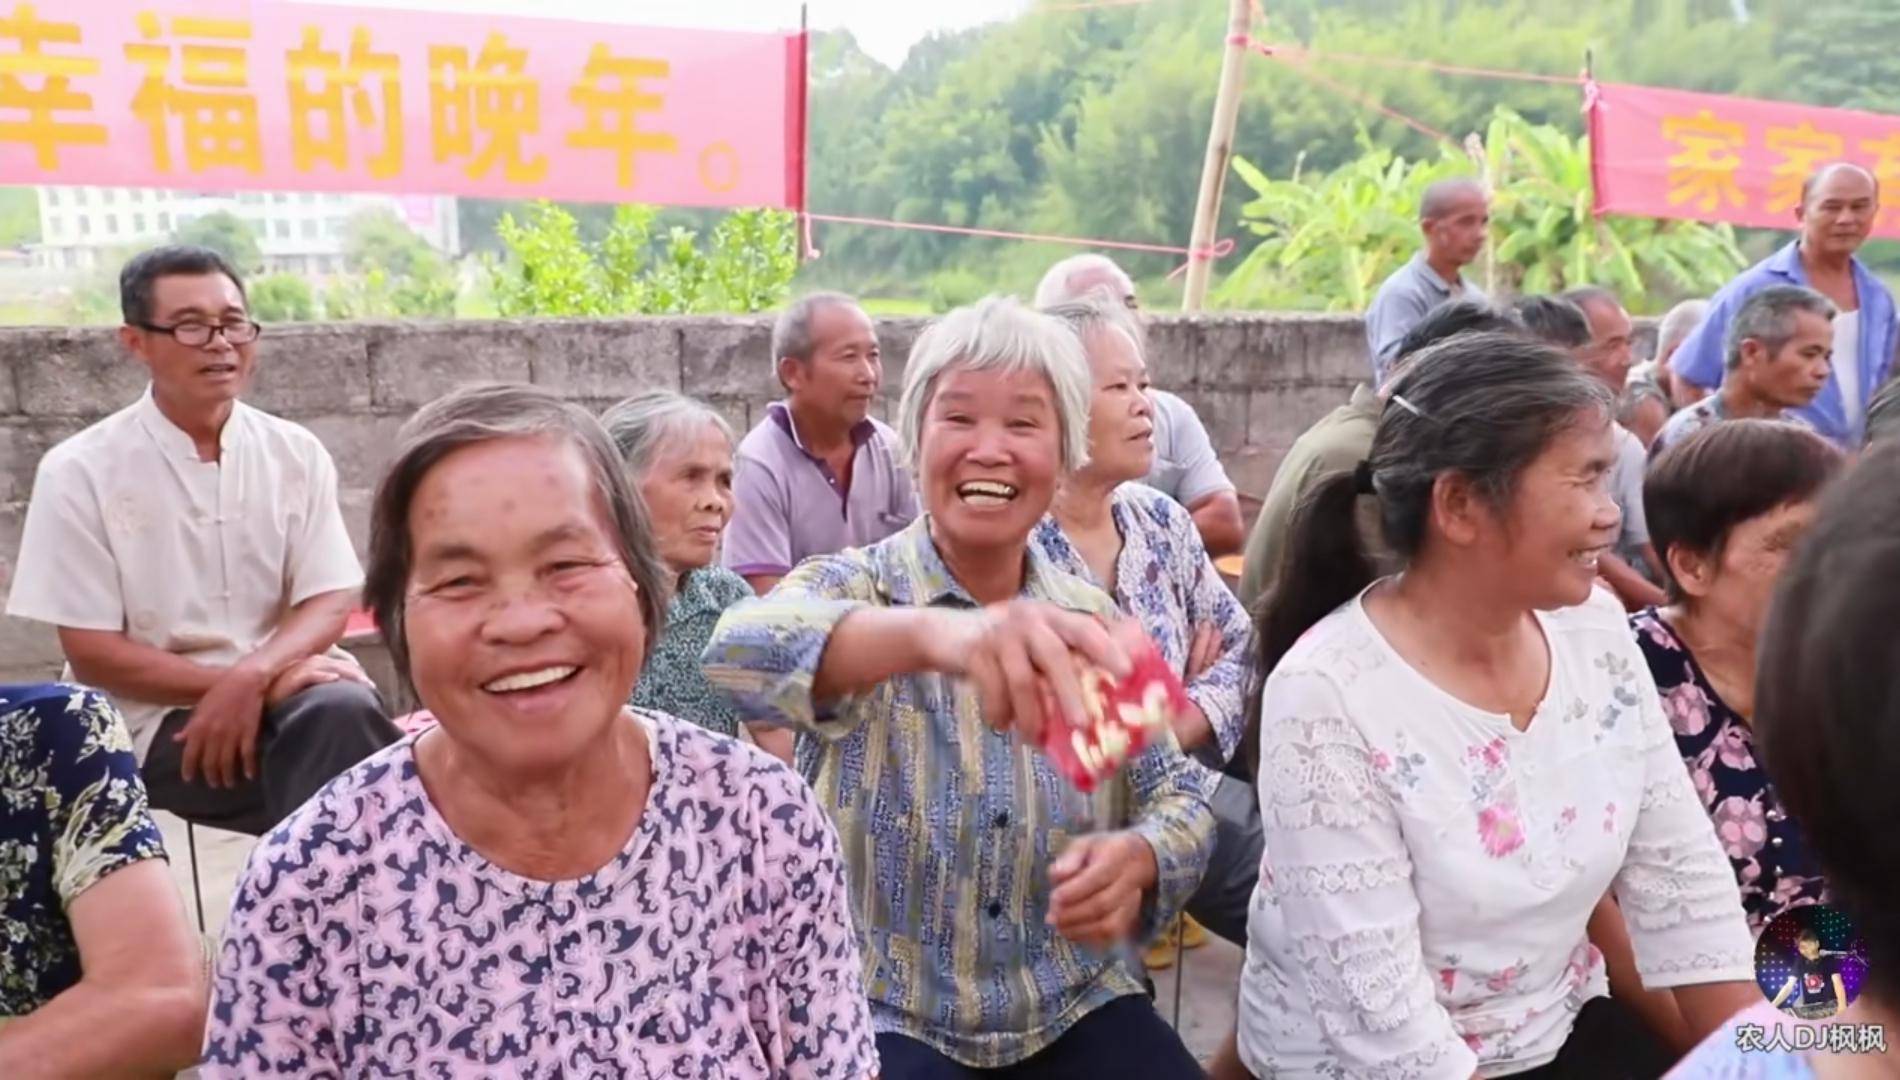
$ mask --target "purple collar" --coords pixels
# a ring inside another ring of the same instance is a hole
[[[811,453],[797,433],[789,404],[783,401],[776,401],[768,405],[768,415],[787,435],[795,446],[810,459],[822,464],[822,459]],[[854,449],[863,447],[877,433],[873,421],[867,417],[851,428],[850,436]]]

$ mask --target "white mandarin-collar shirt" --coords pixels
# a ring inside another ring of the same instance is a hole
[[[209,665],[230,665],[268,640],[292,607],[318,594],[361,586],[362,572],[338,509],[336,467],[318,439],[305,428],[237,402],[221,432],[219,461],[201,461],[191,437],[161,414],[149,389],[138,401],[55,446],[38,465],[6,613],[76,630],[122,631],[132,640]],[[170,706],[115,696],[142,759]]]
[[[1392,649],[1355,599],[1317,625],[1278,664],[1264,691],[1259,770],[1266,852],[1249,919],[1249,947],[1240,990],[1240,1052],[1256,1076],[1462,1079],[1524,1071],[1554,1059],[1584,1003],[1608,992],[1602,957],[1587,939],[1586,922],[1601,897],[1614,890],[1628,925],[1638,971],[1648,988],[1752,978],[1753,947],[1732,871],[1680,757],[1648,668],[1616,602],[1602,591],[1584,606],[1538,615],[1552,661],[1547,692],[1527,728],[1459,701],[1420,674]]]

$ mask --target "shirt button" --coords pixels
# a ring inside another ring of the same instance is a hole
[[[998,829],[1006,828],[1009,823],[1009,816],[1007,811],[1001,811],[996,814],[994,821],[994,827]]]
[[[1770,842],[1772,846],[1779,848],[1783,845],[1783,838],[1779,836],[1771,838]]]
[[[991,918],[998,918],[1002,915],[1003,909],[1003,904],[999,901],[992,901],[988,907],[987,912]]]

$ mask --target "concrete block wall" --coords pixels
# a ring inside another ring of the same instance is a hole
[[[501,379],[547,385],[597,411],[635,390],[659,386],[681,390],[713,403],[742,431],[780,394],[769,355],[770,316],[294,325],[271,327],[261,347],[259,375],[248,402],[306,426],[322,439],[338,463],[343,513],[360,551],[366,537],[369,498],[401,425],[420,405],[459,385]],[[1180,394],[1197,409],[1245,501],[1263,494],[1287,445],[1319,416],[1342,402],[1368,369],[1362,325],[1357,316],[1259,314],[1240,316],[1158,316],[1150,331],[1150,367],[1155,384]],[[121,350],[111,329],[0,329],[0,592],[7,587],[38,459],[49,446],[133,401],[145,386],[144,370]],[[0,681],[50,677],[60,668],[57,641],[49,628],[0,618]],[[909,349],[924,319],[886,319],[879,323],[886,368],[879,416],[891,420]]]

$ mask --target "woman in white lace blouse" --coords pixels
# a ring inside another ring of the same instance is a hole
[[[1670,988],[1692,1031],[1704,1034],[1751,997],[1752,947],[1733,877],[1681,762],[1642,657],[1613,598],[1594,590],[1597,559],[1614,544],[1620,520],[1606,484],[1613,457],[1610,394],[1562,354],[1512,335],[1466,334],[1425,351],[1392,388],[1368,463],[1321,484],[1296,518],[1281,585],[1260,613],[1260,787],[1267,851],[1251,914],[1235,1055],[1222,1062],[1228,1075],[1386,1077],[1655,1077],[1669,1061],[1628,1008],[1608,998],[1603,960],[1586,935],[1586,921],[1606,891],[1614,891],[1628,922],[1638,969],[1648,989]],[[1373,582],[1353,528],[1353,499],[1364,489],[1378,495],[1386,538],[1407,564],[1398,576]]]

